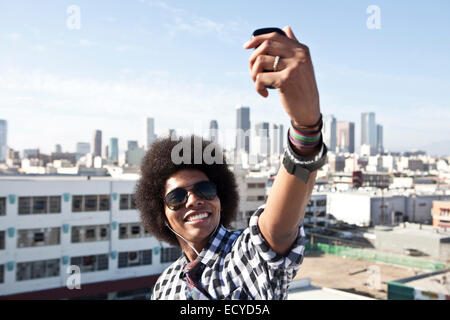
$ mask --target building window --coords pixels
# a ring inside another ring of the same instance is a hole
[[[106,211],[110,210],[110,196],[108,195],[100,195],[99,198],[99,211]]]
[[[108,229],[106,228],[101,228],[100,231],[100,238],[107,238],[108,236]]]
[[[170,247],[166,248],[161,248],[160,261],[160,263],[164,263],[176,261],[180,256],[181,254],[181,249],[177,247]]]
[[[26,229],[18,230],[18,234],[17,245],[18,248],[31,247],[41,246],[58,245],[60,244],[60,228],[59,227],[55,228],[33,229]]]
[[[71,265],[75,265],[79,266],[81,272],[90,272],[106,270],[108,269],[109,259],[108,254],[102,254],[98,255],[82,256],[76,257],[72,257],[71,260]]]
[[[96,235],[95,232],[96,234],[95,230],[96,231],[95,229],[87,229],[86,232],[85,237],[90,240],[95,239]]]
[[[124,223],[119,225],[119,239],[139,238],[146,237],[151,237],[151,235],[142,227],[140,223]]]
[[[31,197],[19,197],[18,205],[19,205],[18,211],[19,215],[31,214]]]
[[[33,214],[39,214],[46,213],[48,212],[47,205],[47,197],[33,197]]]
[[[134,196],[132,193],[130,196],[130,209],[136,209],[136,205],[135,201]]]
[[[120,210],[128,210],[129,208],[129,195],[127,194],[121,194],[120,197]]]
[[[84,211],[98,211],[98,196],[96,195],[88,195],[84,197]]]
[[[136,209],[136,206],[133,194],[120,194],[120,210],[125,210]]]
[[[127,238],[127,226],[121,226],[119,230],[120,230],[119,233],[119,239],[122,239]]]
[[[4,264],[0,265],[0,283],[4,283],[4,265],[2,265]]]
[[[89,226],[72,226],[72,237],[71,242],[74,243],[101,241],[109,240],[109,225],[93,225]]]
[[[316,206],[322,206],[320,207],[326,206],[326,200],[317,200],[316,202]]]
[[[6,197],[0,197],[0,216],[2,216],[6,215]]]
[[[5,248],[5,231],[0,231],[0,250],[6,249]]]
[[[318,211],[317,217],[325,217],[326,215],[325,211],[320,211],[319,213]]]
[[[134,226],[131,228],[131,232],[133,235],[140,234],[140,226]]]
[[[83,207],[83,196],[77,195],[72,197],[72,212],[81,212]]]
[[[50,197],[49,198],[49,213],[61,213],[61,196],[52,196]]]
[[[35,279],[59,276],[60,270],[60,259],[52,259],[50,260],[46,260],[27,262],[17,263],[16,274],[16,281],[21,281]]]
[[[71,237],[71,241],[72,243],[76,243],[80,242],[80,229],[76,227],[72,227]]]
[[[134,267],[137,266],[148,265],[152,264],[152,250],[150,249],[151,250],[146,250],[126,252],[121,252],[119,253],[118,264],[118,268]]]

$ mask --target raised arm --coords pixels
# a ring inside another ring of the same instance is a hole
[[[319,96],[309,49],[296,39],[290,27],[286,26],[282,29],[288,37],[275,33],[265,34],[254,37],[244,45],[245,49],[256,48],[250,58],[250,72],[258,93],[265,97],[269,94],[266,87],[271,86],[278,89],[282,105],[292,121],[292,125],[296,128],[309,128],[306,130],[314,131],[321,130],[318,126],[314,127],[318,122],[321,116],[320,111]],[[288,172],[285,167],[281,165],[273,185],[264,210],[259,219],[258,224],[262,234],[273,250],[280,254],[285,254],[295,241],[304,216],[306,207],[312,192],[316,177],[316,172],[312,172],[306,183]],[[302,148],[301,146],[291,144],[293,150],[296,155],[307,158],[318,154],[321,149],[321,144],[313,149]],[[273,70],[276,64],[276,72],[264,72],[264,70]],[[275,63],[276,56],[280,57],[277,63]]]

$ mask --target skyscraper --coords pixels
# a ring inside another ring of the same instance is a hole
[[[353,122],[342,121],[338,121],[336,125],[336,134],[337,140],[336,151],[340,152],[344,152],[355,153],[355,139],[354,128],[355,126]]]
[[[284,152],[284,141],[285,137],[284,130],[284,126],[283,124],[279,124],[279,145],[278,143],[279,150],[279,154],[285,153]]]
[[[269,123],[265,122],[260,122],[262,123],[257,123],[255,126],[255,130],[254,145],[252,146],[252,150],[254,150],[254,154],[262,156],[268,156],[270,155],[270,151],[269,128]]]
[[[377,125],[377,145],[376,149],[377,153],[381,154],[384,152],[383,139],[383,126],[381,125]]]
[[[0,119],[0,161],[2,162],[6,161],[7,149],[7,121],[5,120]]]
[[[361,145],[370,145],[371,153],[372,154],[376,153],[377,141],[377,136],[375,118],[375,113],[371,112],[367,113],[362,113],[361,116]]]
[[[118,139],[119,138],[112,137],[111,139],[110,137],[109,154],[109,159],[114,161],[118,161],[119,156]]]
[[[133,140],[129,140],[128,142],[127,140],[127,150],[130,150],[138,148],[138,141]]]
[[[145,128],[145,145],[146,149],[149,149],[152,143],[155,141],[156,137],[155,132],[154,119],[152,118],[147,117],[146,119]]]
[[[269,126],[270,155],[279,155],[283,153],[284,151],[284,126],[281,124],[276,124],[270,123]]]
[[[336,150],[336,119],[333,115],[329,115],[324,118],[323,125],[323,140],[326,145],[329,149],[331,151],[335,152]]]
[[[95,130],[93,134],[91,148],[91,152],[94,157],[97,156],[101,156],[102,154],[102,131],[98,130]]]
[[[218,143],[218,122],[215,120],[211,120],[210,122],[209,131],[209,135],[208,139],[213,142]]]
[[[250,151],[250,108],[243,106],[237,106],[236,111],[236,151],[244,151],[248,154]]]

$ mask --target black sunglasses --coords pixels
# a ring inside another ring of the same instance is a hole
[[[172,210],[178,210],[185,205],[188,200],[189,194],[187,189],[183,188],[176,188],[168,193],[164,198],[164,201],[168,208]],[[201,181],[194,184],[190,190],[197,196],[202,199],[207,200],[213,200],[217,195],[217,191],[216,186],[213,182],[209,181]]]

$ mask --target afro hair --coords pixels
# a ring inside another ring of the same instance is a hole
[[[136,207],[139,211],[142,223],[146,230],[160,240],[175,246],[180,246],[176,237],[166,226],[166,219],[164,205],[165,186],[168,178],[178,171],[184,169],[194,169],[202,171],[210,180],[216,184],[218,196],[220,200],[222,210],[220,219],[220,223],[225,227],[229,227],[231,222],[235,219],[239,202],[239,196],[234,174],[228,167],[225,157],[220,146],[197,136],[192,135],[183,138],[171,139],[170,137],[157,139],[151,146],[143,159],[141,166],[141,177],[137,184],[134,196]],[[189,153],[183,154],[186,148],[182,149],[179,155],[183,157],[183,161],[179,165],[172,157],[172,150],[181,143],[190,147]],[[211,151],[211,156],[218,161],[208,161],[207,157],[202,157],[206,148]],[[201,162],[194,154],[193,150],[198,150],[201,145]],[[216,150],[220,150],[220,154],[216,154]]]

